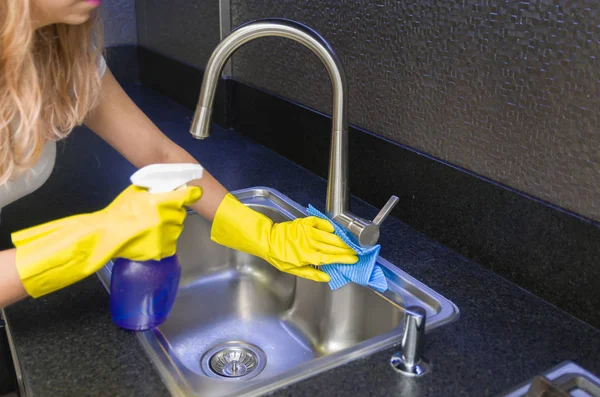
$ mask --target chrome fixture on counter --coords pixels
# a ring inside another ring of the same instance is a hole
[[[392,356],[390,363],[395,370],[405,375],[412,376],[420,376],[424,375],[430,371],[429,363],[422,357],[426,320],[426,311],[422,307],[416,306],[406,308],[404,323],[404,333],[401,345],[401,350]]]
[[[316,32],[308,27],[297,22],[281,19],[261,19],[244,24],[234,30],[216,47],[209,60],[205,70],[203,81],[190,133],[199,140],[209,136],[212,106],[217,84],[223,68],[233,53],[243,45],[257,38],[273,36],[288,38],[300,43],[313,51],[325,65],[332,82],[332,136],[327,195],[327,212],[329,216],[353,233],[361,246],[371,246],[377,243],[380,233],[380,225],[394,207],[399,199],[395,196],[391,197],[373,221],[369,221],[352,214],[349,210],[348,167],[348,124],[346,115],[347,111],[347,88],[346,77],[340,61],[330,44]]]

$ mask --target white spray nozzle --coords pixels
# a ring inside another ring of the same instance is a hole
[[[172,191],[184,186],[192,180],[201,179],[203,174],[203,167],[198,164],[188,163],[175,163],[173,164],[154,164],[141,168],[130,177],[131,183],[140,187],[147,188],[150,193],[162,193]]]

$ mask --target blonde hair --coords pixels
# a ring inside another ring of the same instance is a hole
[[[35,165],[46,142],[63,138],[68,135],[75,126],[82,124],[87,113],[97,105],[100,89],[100,76],[97,70],[102,49],[102,32],[99,17],[96,13],[83,25],[54,24],[34,30],[30,15],[30,0],[0,0],[0,185]]]

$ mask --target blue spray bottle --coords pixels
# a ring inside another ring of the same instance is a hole
[[[113,322],[121,328],[134,331],[142,331],[159,326],[166,320],[173,306],[179,285],[181,270],[176,254],[158,261],[133,261],[121,258],[115,259],[112,271],[110,290],[110,309]],[[133,185],[147,188],[150,193],[162,193],[185,187],[190,181],[200,179],[203,173],[203,168],[197,164],[155,164],[143,168],[134,173],[130,179]]]

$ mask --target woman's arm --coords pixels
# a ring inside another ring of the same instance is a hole
[[[128,96],[108,69],[102,80],[102,98],[100,104],[85,120],[86,125],[120,153],[135,166],[139,168],[154,163],[199,163],[189,153],[165,136]],[[219,205],[228,192],[210,173],[205,170],[202,179],[189,184],[200,186],[203,190],[202,199],[190,207],[207,219],[212,221]]]
[[[28,296],[28,295],[22,283],[16,267],[15,259],[16,251],[15,249],[0,251],[0,273],[3,277],[0,277],[0,309],[6,307],[11,304]]]

